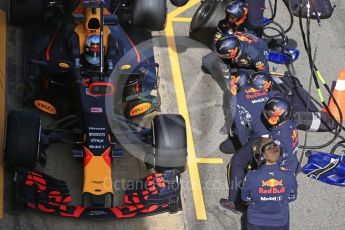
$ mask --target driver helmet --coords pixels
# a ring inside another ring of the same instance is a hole
[[[92,65],[100,65],[100,52],[101,54],[100,45],[100,36],[98,35],[91,35],[87,37],[85,46],[85,50],[84,55],[87,62]]]

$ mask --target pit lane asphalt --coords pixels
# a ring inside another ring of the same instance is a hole
[[[188,40],[188,23],[175,22],[174,27],[179,60],[196,152],[197,157],[208,157],[225,159],[223,164],[198,164],[207,220],[197,220],[190,183],[189,171],[183,175],[183,199],[184,211],[176,215],[161,215],[154,217],[106,222],[81,221],[51,216],[28,210],[24,212],[14,213],[9,202],[5,200],[5,217],[0,223],[0,229],[137,229],[241,229],[241,215],[233,214],[221,208],[218,203],[219,199],[227,195],[226,170],[226,165],[230,157],[219,152],[218,146],[226,137],[219,134],[218,130],[223,126],[222,94],[220,89],[210,76],[200,71],[201,59],[209,50]],[[343,215],[345,208],[344,202],[345,196],[342,188],[330,186],[307,178],[303,175],[298,175],[299,197],[297,201],[291,204],[290,209],[291,229],[343,229],[344,222]],[[345,43],[344,20],[345,3],[340,0],[332,1],[337,7],[332,18],[323,22],[319,42],[316,63],[319,69],[324,75],[328,82],[335,80],[339,70],[344,68]],[[80,193],[82,173],[82,166],[73,160],[68,153],[71,148],[59,144],[49,151],[48,173],[62,179],[66,179],[72,191],[72,196],[78,200]],[[155,39],[157,59],[161,67],[161,80],[160,91],[162,95],[163,111],[170,113],[178,113],[178,103],[176,98],[168,50],[164,32],[158,32]],[[114,170],[119,179],[123,177],[130,179],[136,179],[146,174],[145,168],[138,161],[126,155],[124,159],[116,160],[114,165],[118,165]],[[307,89],[310,75],[306,54],[302,52],[300,59],[294,65],[295,73]],[[308,145],[316,145],[329,139],[331,134],[309,134]],[[298,42],[298,48],[303,51],[303,45],[297,23],[288,36]],[[20,52],[18,48],[20,44],[13,44],[8,55],[16,66],[20,66],[20,61],[15,58]],[[20,86],[10,91],[16,96],[8,98],[7,105],[16,106],[20,100]],[[277,22],[286,22],[288,17],[282,2],[278,1],[278,9]],[[312,42],[314,46],[318,36],[318,29],[313,22],[312,32]],[[180,17],[191,17],[197,6],[183,13]],[[10,29],[9,34],[13,38],[20,37],[20,33]],[[6,177],[6,197],[8,198],[10,178]],[[286,66],[279,66],[278,70],[282,72],[286,70]],[[300,132],[300,140],[302,144],[304,132]],[[127,168],[135,169],[129,175]],[[20,39],[10,39],[15,43]],[[20,76],[19,69],[15,75]],[[116,198],[121,199],[119,194]]]

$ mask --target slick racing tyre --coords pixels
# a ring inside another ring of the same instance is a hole
[[[218,22],[226,16],[224,10],[227,4],[227,1],[219,1],[207,0],[201,3],[201,4],[194,14],[190,25],[190,29],[189,36],[193,39],[203,44],[208,46],[212,44],[212,39],[218,25]]]
[[[9,15],[9,22],[12,24],[18,25],[22,25],[25,23],[40,22],[44,20],[45,11],[46,3],[48,1],[42,0],[9,0],[9,11],[8,9]]]
[[[164,30],[166,23],[167,11],[166,0],[133,0],[133,6],[132,15],[133,25],[136,26],[144,27],[149,30],[153,31],[157,31]]]
[[[153,141],[153,149],[154,167],[156,171],[163,171],[171,169],[175,169],[181,172],[185,170],[187,162],[187,147],[186,130],[184,118],[180,115],[171,114],[167,115],[158,115],[154,118],[152,123]]]
[[[40,119],[38,115],[32,112],[22,111],[13,111],[8,114],[7,119],[6,137],[5,146],[5,162],[6,166],[10,169],[17,167],[22,167],[30,170],[34,169],[39,156],[40,146],[40,140],[41,130]]]

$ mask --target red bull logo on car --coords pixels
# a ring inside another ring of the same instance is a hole
[[[280,194],[285,192],[285,187],[283,187],[283,180],[269,179],[271,180],[263,181],[262,182],[262,187],[260,188],[259,189],[258,193],[261,194]],[[270,187],[267,189],[263,188],[265,187]],[[278,188],[279,187],[281,188]]]

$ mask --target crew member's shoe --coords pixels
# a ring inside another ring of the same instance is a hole
[[[231,140],[229,139],[226,140],[220,144],[219,148],[221,152],[223,152],[225,154],[234,154],[236,151],[234,146]]]
[[[220,205],[224,208],[237,214],[241,212],[239,211],[234,203],[235,202],[233,202],[228,199],[223,198],[221,199],[220,200]]]
[[[202,71],[207,74],[210,74],[210,71],[203,65],[202,64],[201,69]]]

